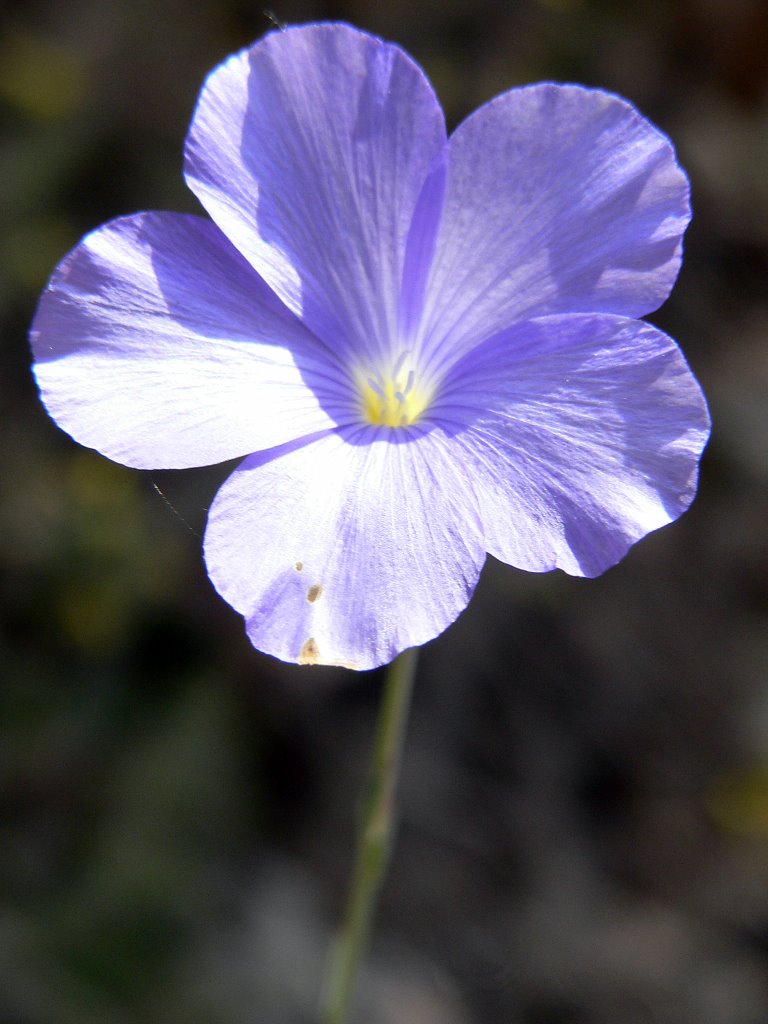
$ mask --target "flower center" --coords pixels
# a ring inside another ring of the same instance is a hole
[[[373,373],[360,372],[358,379],[363,416],[369,424],[393,427],[408,426],[418,421],[431,403],[432,391],[419,385],[415,369],[407,359],[407,354],[403,354],[389,370],[376,369]]]

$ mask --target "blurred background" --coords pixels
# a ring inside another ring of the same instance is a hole
[[[250,649],[240,618],[217,597],[203,571],[199,539],[212,495],[231,467],[184,473],[130,472],[73,443],[45,416],[30,373],[26,333],[38,295],[57,260],[85,233],[109,218],[141,209],[197,210],[181,179],[182,142],[203,76],[218,62],[280,22],[342,18],[402,44],[427,69],[453,127],[480,103],[511,86],[543,79],[580,82],[620,92],[672,137],[692,180],[695,215],[678,286],[653,321],[678,339],[710,399],[715,434],[703,462],[700,497],[684,519],[640,543],[621,564],[596,581],[525,574],[489,561],[469,611],[422,652],[401,788],[401,828],[354,1020],[376,1024],[766,1024],[768,1011],[768,8],[762,0],[388,0],[272,0],[271,12],[245,0],[30,0],[6,7],[0,32],[0,489],[0,1024],[313,1024],[322,963],[342,906],[382,676],[285,666]]]

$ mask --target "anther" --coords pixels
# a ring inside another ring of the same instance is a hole
[[[382,386],[378,383],[371,377],[369,377],[367,382],[371,389],[383,400],[387,399],[384,391]]]

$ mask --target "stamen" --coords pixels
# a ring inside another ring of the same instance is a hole
[[[403,351],[398,358],[395,363],[392,369],[391,374],[392,378],[396,379],[403,365],[408,354],[408,351]]]
[[[421,418],[431,403],[434,390],[419,388],[418,370],[410,361],[409,353],[405,351],[399,354],[390,371],[383,371],[380,365],[367,368],[357,377],[363,420],[373,425],[397,428],[413,424]]]

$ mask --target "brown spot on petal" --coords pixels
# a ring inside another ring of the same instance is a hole
[[[323,588],[321,584],[314,584],[308,588],[306,597],[308,602],[312,604],[316,602],[322,594]]]
[[[303,665],[315,665],[319,663],[319,649],[316,641],[313,637],[309,637],[303,644],[299,653],[298,660],[298,664]]]
[[[299,561],[297,561],[294,566],[294,567],[297,572],[301,572],[303,569],[303,562]]]

